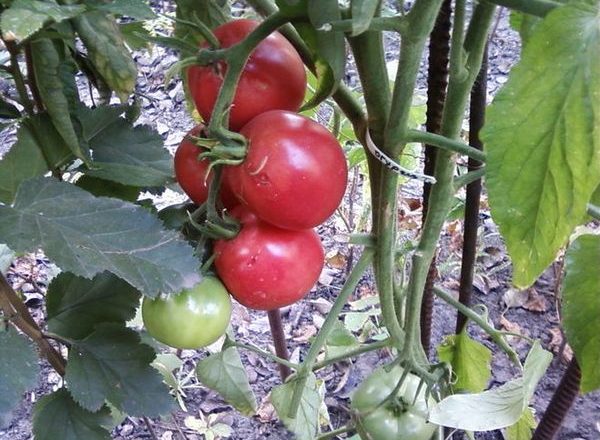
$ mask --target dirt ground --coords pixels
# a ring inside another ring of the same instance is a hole
[[[555,298],[555,268],[549,268],[534,287],[525,292],[514,291],[510,285],[510,266],[497,229],[487,214],[484,200],[481,218],[481,240],[473,302],[486,304],[494,326],[542,340],[543,347],[558,354],[537,389],[532,405],[538,415],[543,412],[566,366],[564,359],[569,356],[569,349],[562,344]],[[127,418],[113,430],[113,438],[123,440],[159,438],[163,440],[186,438],[190,440],[203,438],[188,418],[212,415],[211,423],[221,423],[232,427],[229,438],[249,440],[268,439],[290,439],[291,435],[277,421],[267,397],[268,391],[281,382],[276,365],[244,351],[242,357],[260,405],[258,414],[251,418],[242,417],[221,400],[215,393],[202,387],[192,378],[186,385],[184,401],[187,411],[179,410],[170,418],[149,421],[153,434],[142,419]],[[299,359],[323,321],[328,304],[333,302],[344,280],[348,259],[356,259],[359,248],[352,251],[339,237],[346,231],[344,222],[338,216],[319,228],[327,253],[327,264],[317,286],[304,300],[283,310],[284,325],[292,360]],[[163,74],[176,59],[174,54],[158,48],[151,53],[136,53],[136,60],[140,69],[140,79],[138,91],[143,98],[143,110],[139,123],[151,125],[164,137],[166,146],[173,150],[193,123],[186,110],[184,93],[180,81],[174,81],[165,87]],[[349,396],[356,385],[372,370],[374,365],[385,361],[388,354],[382,352],[368,354],[354,362],[327,368],[319,374],[325,380],[327,391],[326,401],[333,427],[340,427],[348,418]],[[44,313],[44,294],[52,267],[42,254],[27,256],[16,261],[7,275],[13,286],[24,294],[35,318],[42,322]],[[44,361],[38,386],[24,397],[21,404],[12,415],[0,417],[0,440],[26,440],[31,438],[31,406],[41,396],[59,387],[61,379]],[[489,90],[491,95],[505,82],[511,65],[518,59],[519,40],[509,28],[506,11],[499,20],[490,50]],[[600,392],[578,398],[557,438],[567,440],[600,440]],[[447,289],[456,291],[459,267],[462,226],[460,222],[448,222],[440,248],[440,281]],[[272,345],[266,314],[237,306],[234,311],[233,326],[239,339],[266,348]],[[444,304],[436,302],[433,332],[434,345],[440,342],[444,335],[454,333],[455,312]],[[517,374],[504,355],[495,350],[494,354],[492,387],[501,384]],[[420,207],[404,201],[401,205],[400,221],[413,230],[418,226]],[[183,378],[206,353],[185,350],[181,355],[184,363],[179,376]],[[371,276],[367,273],[354,295],[354,300],[375,294]],[[169,190],[159,202],[164,205],[181,201],[184,197]],[[348,209],[349,200],[353,199],[355,215],[360,207],[360,190],[347,195],[344,209]],[[501,439],[500,432],[476,434],[478,439]],[[14,133],[6,132],[0,134],[0,145],[9,145]],[[515,339],[514,343],[521,356],[525,355],[527,346]],[[404,196],[410,199],[418,194],[415,188],[409,188]],[[391,39],[386,45],[391,58],[396,43]],[[0,91],[8,90],[6,84],[0,84]],[[355,81],[349,68],[349,83]],[[463,434],[454,434],[452,438],[461,439]],[[475,336],[482,336],[475,329],[471,328]],[[377,332],[374,321],[371,331]]]

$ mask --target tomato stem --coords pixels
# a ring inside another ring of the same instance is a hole
[[[338,362],[352,358],[368,352],[390,347],[392,341],[390,337],[383,340],[370,343],[364,344],[352,350],[350,350],[336,356],[329,357],[320,362],[316,362],[313,366],[313,372]]]
[[[289,355],[285,339],[281,317],[280,309],[276,309],[268,311],[268,317],[271,333],[274,343],[275,349],[277,356],[285,360],[289,360]],[[279,364],[279,370],[282,381],[285,381],[291,373],[290,368],[283,364]]]
[[[260,355],[277,363],[285,366],[290,369],[294,370],[298,370],[301,366],[273,354],[256,346],[249,344],[242,343],[234,340],[229,339],[227,343],[228,346],[234,346],[238,348],[248,350]]]

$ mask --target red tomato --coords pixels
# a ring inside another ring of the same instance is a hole
[[[312,230],[293,231],[281,229],[264,222],[257,218],[243,207],[236,207],[231,214],[240,219],[242,226],[239,234],[231,240],[220,240],[215,243],[214,249],[216,257],[215,266],[219,277],[236,300],[249,308],[264,310],[270,310],[292,304],[306,295],[318,279],[324,263],[324,252],[318,235]]]
[[[286,111],[272,111],[259,115],[243,128],[241,132],[248,140],[248,151],[245,161],[239,166],[229,168],[225,174],[230,187],[239,200],[254,212],[263,220],[282,228],[297,230],[313,228],[331,216],[340,203],[344,194],[347,182],[347,164],[342,149],[334,136],[321,125],[306,117]]]
[[[190,140],[190,136],[199,137],[204,125],[198,125],[188,132],[180,144],[176,151],[174,159],[174,164],[176,179],[186,194],[197,204],[203,204],[208,198],[208,186],[211,176],[207,180],[206,175],[210,163],[207,159],[202,160],[198,160],[198,156],[203,151],[202,148],[196,145]],[[231,208],[239,204],[237,200],[226,183],[222,180],[220,194],[220,198],[226,208]]]
[[[251,54],[240,78],[230,114],[229,128],[237,132],[254,117],[268,110],[279,109],[297,111],[302,104],[306,87],[306,74],[302,60],[291,44],[279,32],[274,32],[261,42]],[[197,109],[206,122],[210,120],[213,108],[220,90],[226,67],[224,61],[212,66],[194,66],[189,68],[187,72],[190,90]],[[244,39],[260,23],[247,19],[240,19],[223,24],[213,30],[223,49],[232,46]]]

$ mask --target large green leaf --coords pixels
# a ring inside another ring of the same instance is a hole
[[[199,380],[206,386],[218,392],[226,401],[243,414],[250,416],[254,414],[256,410],[256,401],[253,393],[250,387],[246,373],[237,350],[235,347],[228,347],[221,352],[210,356],[198,362],[196,372]]]
[[[111,436],[106,427],[111,425],[110,411],[105,407],[94,413],[81,408],[72,398],[66,389],[62,388],[57,391],[43,397],[35,404],[33,414],[33,431],[36,440],[110,440]]]
[[[568,342],[573,349],[582,372],[581,387],[582,392],[589,392],[600,388],[600,276],[598,270],[600,266],[600,235],[581,235],[569,247],[566,254],[566,272],[563,284],[563,296],[562,309],[563,323]]]
[[[10,325],[5,331],[3,324],[0,324],[0,364],[0,415],[4,415],[10,413],[21,400],[22,394],[29,389],[35,386],[39,370],[37,354],[31,344],[25,337],[21,335]]]
[[[518,422],[511,426],[506,429],[505,440],[530,440],[532,437],[533,431],[537,425],[535,418],[530,407],[524,411],[521,417]]]
[[[429,421],[444,426],[471,431],[484,431],[505,428],[518,422],[524,411],[528,410],[528,406],[537,384],[544,374],[552,359],[552,354],[541,348],[539,342],[535,342],[525,362],[523,373],[523,377],[510,381],[497,388],[475,394],[456,394],[445,398],[431,409]]]
[[[98,197],[110,197],[132,202],[137,201],[141,188],[139,187],[125,185],[112,181],[98,178],[92,176],[84,175],[77,180],[76,185],[77,186]]]
[[[492,353],[487,347],[469,337],[465,329],[461,334],[448,336],[437,349],[440,360],[451,365],[456,377],[456,382],[453,386],[458,390],[473,392],[481,392],[486,388],[491,375],[491,363]]]
[[[0,238],[16,252],[28,252],[41,248],[62,269],[90,278],[100,272],[109,271],[125,280],[148,296],[154,297],[160,292],[172,293],[191,287],[199,281],[197,270],[198,262],[193,255],[193,249],[181,239],[176,232],[163,229],[161,222],[145,209],[133,204],[115,199],[97,198],[73,185],[50,178],[34,178],[25,182],[20,186],[13,206],[0,206]]]
[[[482,135],[487,151],[487,182],[492,213],[504,237],[514,265],[514,283],[520,287],[529,286],[554,259],[557,252],[565,243],[574,228],[584,217],[587,202],[600,181],[600,55],[600,18],[597,7],[576,3],[557,8],[539,24],[524,50],[521,62],[513,70],[506,86],[498,95],[490,108]]]
[[[271,395],[271,401],[276,410],[279,417],[286,427],[295,434],[295,438],[299,440],[313,440],[316,436],[319,426],[319,413],[321,402],[321,398],[319,394],[316,378],[313,373],[309,373],[308,379],[304,389],[297,414],[295,418],[289,418],[289,412],[293,391],[296,385],[298,378],[273,388]]]
[[[22,40],[32,35],[42,27],[46,21],[52,21],[58,22],[81,14],[86,8],[82,5],[59,5],[53,1],[23,0],[15,0],[8,9],[3,12],[0,21],[0,27],[4,35],[12,33],[16,39]]]
[[[65,378],[72,396],[83,408],[93,411],[99,410],[104,404],[105,399],[119,409],[131,415],[155,417],[166,413],[172,408],[173,402],[159,372],[150,366],[155,357],[155,351],[150,347],[141,343],[139,335],[134,331],[118,324],[106,323],[97,326],[94,332],[82,340],[76,341],[70,349]]]
[[[91,280],[78,277],[66,271],[55,277],[49,286],[46,300],[48,317],[48,330],[68,338],[80,339],[90,334],[96,325],[106,322],[124,323],[135,316],[140,296],[139,292],[124,281],[107,272],[97,275]]]

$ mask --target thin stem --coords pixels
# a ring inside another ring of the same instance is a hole
[[[145,416],[142,417],[142,418],[146,426],[150,436],[152,439],[153,440],[159,440],[151,424],[151,421]]]
[[[44,104],[39,92],[36,79],[32,56],[31,46],[29,43],[25,45],[25,55],[27,70],[27,76],[29,87],[31,91],[36,108],[40,112],[44,110]]]
[[[232,340],[230,340],[228,344],[232,346],[254,352],[279,364],[287,367],[294,370],[298,370],[300,367],[300,365],[289,361],[260,348],[251,344],[247,344]]]
[[[404,16],[388,16],[386,17],[374,17],[371,21],[367,30],[368,31],[375,31],[379,32],[384,31],[393,31],[401,33],[405,30],[407,24]],[[333,30],[347,32],[352,32],[354,21],[350,19],[332,21],[330,24]]]
[[[504,333],[496,329],[488,322],[487,317],[479,314],[467,306],[461,303],[457,300],[449,293],[438,287],[434,287],[433,292],[439,297],[457,310],[469,319],[477,324],[484,332],[488,334],[493,341],[507,354],[513,363],[522,368],[522,366],[517,353],[513,349],[504,338]]]
[[[547,0],[486,0],[487,2],[506,7],[522,12],[540,17],[543,17],[555,8],[562,5],[558,2]]]
[[[350,274],[334,303],[313,343],[311,345],[306,357],[298,371],[298,378],[295,385],[288,413],[288,417],[295,418],[297,413],[308,377],[308,373],[312,371],[317,357],[328,337],[338,319],[338,317],[350,296],[357,286],[364,272],[371,263],[374,251],[371,249],[365,249],[357,263]]]
[[[475,148],[458,140],[450,139],[438,134],[425,132],[420,130],[412,129],[407,132],[407,142],[416,142],[429,144],[448,151],[463,154],[469,157],[482,162],[486,162],[486,154],[482,151]]]
[[[350,358],[355,357],[368,352],[388,347],[391,345],[391,338],[387,338],[383,340],[361,345],[361,346],[335,356],[329,357],[320,362],[316,362],[313,367],[313,372],[338,362],[346,360]]]
[[[588,204],[587,207],[587,213],[592,217],[598,220],[600,220],[600,207],[592,204]]]
[[[339,435],[351,432],[355,430],[355,427],[352,425],[346,425],[346,426],[324,433],[316,438],[316,440],[326,440],[331,439]]]
[[[289,355],[285,339],[281,317],[280,309],[276,309],[268,311],[268,318],[271,332],[274,343],[276,355],[282,359],[289,360]],[[284,364],[279,364],[280,375],[283,382],[284,382],[291,373],[290,368]]]
[[[15,86],[19,95],[21,103],[29,115],[33,115],[34,109],[27,92],[25,81],[19,66],[18,59],[19,51],[18,47],[14,41],[9,41],[2,39],[10,55],[10,63],[11,73],[15,82]]]
[[[485,166],[473,171],[470,171],[457,177],[453,179],[453,184],[455,191],[457,191],[464,186],[465,186],[480,179],[485,176],[486,170]]]

